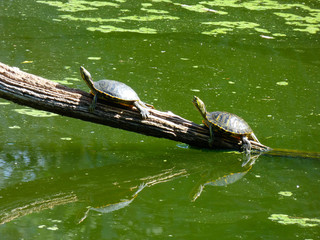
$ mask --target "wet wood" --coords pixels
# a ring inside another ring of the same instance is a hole
[[[207,128],[194,123],[170,112],[162,112],[155,109],[150,109],[151,116],[147,120],[142,120],[140,113],[136,108],[126,108],[122,106],[110,105],[110,103],[103,102],[99,100],[94,113],[89,112],[89,106],[92,100],[92,96],[87,92],[77,89],[70,88],[60,84],[29,73],[24,72],[17,68],[0,63],[0,97],[22,105],[59,114],[65,116],[126,130],[131,131],[150,136],[168,139],[188,144],[195,147],[208,148],[209,132]],[[213,148],[240,150],[240,142],[233,138],[228,138],[228,136],[218,136],[216,135]],[[271,150],[267,146],[251,141],[253,150],[266,151]]]

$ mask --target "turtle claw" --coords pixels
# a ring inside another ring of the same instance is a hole
[[[149,112],[147,111],[141,111],[142,120],[143,119],[147,119],[149,116]]]
[[[246,154],[250,154],[251,150],[251,144],[246,136],[243,136],[242,139],[242,148],[245,152]]]
[[[147,111],[147,107],[143,102],[139,101],[136,101],[134,104],[135,107],[139,110],[143,120],[147,119],[149,116],[150,115],[148,109]]]

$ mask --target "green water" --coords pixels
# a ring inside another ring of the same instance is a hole
[[[261,142],[270,147],[320,153],[320,133],[319,81],[320,65],[320,1],[204,1],[200,2],[163,0],[143,1],[116,0],[112,1],[56,1],[6,0],[0,2],[0,61],[23,70],[88,92],[87,85],[80,79],[79,66],[85,66],[96,80],[105,78],[123,81],[135,89],[143,101],[153,104],[159,110],[172,112],[197,123],[201,123],[201,117],[191,103],[192,96],[197,95],[206,103],[208,109],[229,111],[243,117],[250,125]],[[243,165],[243,155],[234,152],[199,150],[172,141],[150,137],[60,116],[40,113],[4,100],[0,100],[0,233],[1,239],[320,239],[320,159],[261,156],[252,164]]]

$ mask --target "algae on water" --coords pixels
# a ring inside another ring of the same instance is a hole
[[[310,218],[296,217],[292,217],[285,214],[272,214],[268,219],[279,223],[285,225],[289,225],[296,224],[305,227],[312,227],[319,226],[320,224],[320,219],[316,218]]]
[[[249,1],[229,0],[202,1],[195,3],[181,2],[169,0],[152,0],[129,5],[126,0],[100,1],[78,0],[71,0],[67,1],[59,0],[37,0],[38,3],[45,4],[57,8],[58,11],[66,13],[59,16],[59,19],[53,18],[52,21],[79,21],[86,25],[85,28],[90,31],[99,31],[104,33],[117,32],[134,32],[152,34],[165,32],[169,33],[185,31],[185,26],[194,33],[202,34],[211,36],[231,34],[236,30],[251,35],[268,35],[271,39],[285,37],[289,37],[299,32],[301,34],[317,34],[320,30],[320,9],[313,8],[304,3],[285,3],[281,1],[269,0],[255,0]],[[117,23],[122,25],[104,27],[100,24],[110,23],[109,22]],[[131,22],[136,22],[141,23],[138,28]],[[156,25],[151,22],[157,21]],[[88,14],[89,11],[94,14]]]
[[[135,33],[152,34],[156,34],[157,32],[155,29],[147,28],[142,27],[137,29],[127,29],[113,26],[109,25],[102,25],[98,27],[91,27],[87,28],[87,30],[92,31],[99,31],[104,33],[117,32],[130,32]]]
[[[20,114],[27,115],[35,117],[48,117],[59,116],[56,114],[40,110],[28,108],[24,108],[22,109],[14,109],[14,111]]]

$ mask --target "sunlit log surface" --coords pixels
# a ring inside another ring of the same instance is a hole
[[[77,89],[70,88],[55,82],[24,72],[17,68],[0,63],[0,97],[12,101],[16,103],[34,108],[51,112],[66,116],[104,125],[135,132],[145,135],[168,139],[188,144],[191,146],[203,148],[209,148],[208,142],[209,138],[209,130],[205,127],[194,123],[170,112],[162,112],[155,109],[150,109],[150,117],[142,121],[140,113],[137,109],[114,105],[99,100],[96,109],[92,114],[89,110],[89,106],[92,100],[92,96],[87,92]],[[216,134],[214,143],[212,148],[219,149],[226,149],[241,150],[241,141],[231,137]],[[262,151],[266,151],[271,150],[267,146],[251,141],[253,150]]]

